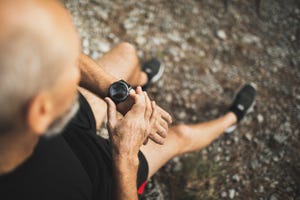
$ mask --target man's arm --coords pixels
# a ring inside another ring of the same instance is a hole
[[[117,117],[116,106],[111,99],[107,98],[104,100],[108,103],[108,108],[107,112],[108,116],[108,128],[112,149],[114,177],[114,189],[113,193],[114,199],[119,200],[127,199],[134,200],[138,199],[136,186],[138,165],[139,165],[138,154],[140,148],[145,140],[148,136],[148,129],[155,119],[154,115],[152,114],[155,109],[155,104],[151,102],[139,86],[135,92],[130,92],[134,100],[134,104],[131,110],[121,119]]]
[[[116,78],[104,71],[104,69],[97,64],[97,63],[87,56],[83,54],[81,54],[79,58],[78,63],[80,69],[81,75],[80,86],[81,86],[87,89],[97,95],[103,99],[107,96],[109,86],[118,79]]]
[[[116,82],[118,79],[109,74],[100,66],[97,63],[87,56],[82,53],[79,58],[78,63],[81,73],[81,77],[80,86],[90,91],[103,99],[107,96],[109,86],[114,82]],[[156,123],[154,123],[152,128],[149,129],[150,133],[149,138],[155,142],[159,144],[163,144],[164,140],[167,136],[168,128],[168,124],[172,123],[172,117],[164,110],[157,105],[156,119]],[[131,109],[134,100],[130,97],[125,102],[119,103],[116,109],[124,115]]]

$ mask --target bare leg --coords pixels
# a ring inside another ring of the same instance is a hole
[[[237,119],[233,113],[230,112],[225,115],[217,119],[208,122],[191,125],[180,125],[174,126],[170,128],[169,133],[164,145],[159,145],[151,141],[147,145],[142,147],[141,150],[145,156],[148,161],[149,167],[149,178],[155,173],[169,160],[175,156],[185,153],[193,151],[199,150],[207,146],[222,134],[227,128],[236,123]]]
[[[144,85],[147,81],[147,75],[143,72],[141,71],[139,61],[138,59],[136,50],[134,46],[128,43],[121,43],[99,59],[97,62],[105,71],[116,77],[120,79],[123,79],[133,86],[140,86]]]
[[[164,145],[159,145],[150,141],[147,145],[142,147],[141,149],[148,161],[149,167],[149,178],[169,160],[173,157],[188,152],[198,150],[205,147],[217,138],[229,127],[236,122],[236,116],[232,113],[228,113],[225,115],[217,119],[208,122],[191,125],[179,125],[171,127],[167,138]],[[102,67],[109,73],[118,78],[125,80],[134,86],[143,85],[147,82],[147,77],[145,73],[141,72],[135,48],[131,45],[127,43],[122,43],[110,51],[98,60],[98,64]],[[88,91],[81,88],[80,90],[90,103],[98,125],[99,127],[106,115],[106,105],[103,100]]]
[[[100,98],[93,93],[86,89],[81,87],[78,87],[78,89],[88,102],[93,112],[96,122],[96,128],[99,129],[106,116],[106,112],[107,106],[105,102]]]

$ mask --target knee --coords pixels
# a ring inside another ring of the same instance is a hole
[[[137,51],[134,45],[130,43],[126,42],[123,42],[119,44],[118,47],[118,48],[122,49],[123,52],[126,52],[126,54],[131,55],[133,55],[137,57]]]

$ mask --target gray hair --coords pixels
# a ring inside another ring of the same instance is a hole
[[[23,27],[9,33],[9,36],[4,39],[0,40],[0,133],[4,133],[21,129],[24,129],[25,124],[24,122],[27,104],[38,92],[52,87],[62,71],[62,56],[60,52],[56,52],[59,46],[53,44],[40,34],[35,31],[27,30]]]

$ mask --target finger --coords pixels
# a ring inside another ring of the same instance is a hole
[[[109,128],[113,129],[115,126],[117,122],[117,112],[115,103],[109,98],[107,97],[104,99],[107,104],[107,108],[108,124]]]
[[[135,93],[134,97],[135,99],[135,103],[144,102],[145,102],[144,95],[144,94],[141,87],[139,86],[138,86]]]
[[[169,126],[167,122],[163,119],[162,119],[158,121],[158,125],[159,125],[165,129],[168,130]]]
[[[144,93],[145,102],[146,106],[145,113],[145,119],[149,121],[150,121],[151,116],[152,112],[152,107],[151,102],[146,92],[144,90],[143,94]]]
[[[148,140],[148,136],[143,143],[143,145],[146,145],[147,144],[149,139]]]
[[[166,120],[167,122],[167,123],[171,124],[173,120],[172,119],[171,115],[160,107],[158,106],[157,105],[158,110],[160,113],[162,118]]]
[[[150,134],[149,137],[152,141],[158,144],[163,145],[165,141],[165,140],[157,134]]]
[[[142,94],[143,92],[141,87],[139,85],[136,89],[136,93],[138,94]]]
[[[150,124],[154,124],[156,120],[157,110],[155,101],[151,101],[151,105],[152,111],[150,119]]]
[[[158,133],[162,138],[166,138],[168,134],[168,129],[166,129],[160,125],[157,125],[156,127],[157,131],[157,135]]]
[[[133,89],[131,89],[129,93],[130,97],[132,97],[134,99],[136,95],[136,91]]]

